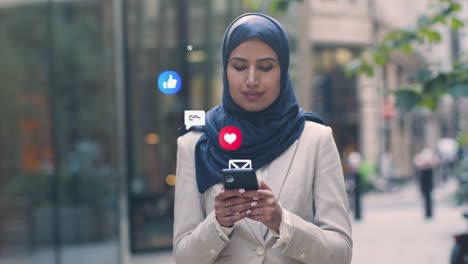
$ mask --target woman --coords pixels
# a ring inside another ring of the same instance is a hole
[[[286,32],[276,20],[263,14],[249,13],[236,18],[226,30],[222,47],[224,88],[222,102],[207,113],[205,126],[197,128],[178,138],[177,175],[175,202],[174,242],[174,255],[177,263],[309,263],[332,264],[350,263],[352,252],[351,227],[340,159],[330,128],[320,124],[321,120],[311,113],[306,113],[298,106],[288,74],[289,60],[289,46]],[[225,190],[221,182],[220,170],[226,168],[230,159],[250,159],[255,170],[260,184],[259,190]],[[219,145],[218,137],[221,129],[226,126],[236,126],[242,133],[242,144],[238,150],[225,150]]]

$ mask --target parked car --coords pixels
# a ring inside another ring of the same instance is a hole
[[[464,157],[464,159],[460,161],[457,167],[454,171],[456,177],[458,182],[458,189],[456,195],[458,204],[468,204],[468,159]],[[468,264],[468,229],[464,232],[454,236],[455,243],[452,249],[451,260],[450,264]],[[463,213],[463,217],[468,221],[468,209]]]
[[[450,264],[468,264],[468,229],[465,233],[458,234],[454,236],[455,242],[455,244],[452,249],[451,260]],[[468,210],[463,213],[464,218],[468,220]]]

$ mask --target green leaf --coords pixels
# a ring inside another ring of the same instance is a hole
[[[427,96],[423,96],[422,100],[420,101],[419,105],[427,108],[432,111],[433,111],[436,109],[437,103],[437,97],[436,97],[432,95],[425,95]]]
[[[360,72],[365,74],[370,77],[372,77],[374,74],[374,70],[372,66],[366,61],[363,61],[363,63],[361,63],[360,68]]]
[[[401,88],[403,89],[399,89],[394,92],[396,100],[396,106],[403,112],[408,112],[411,110],[420,103],[422,98],[420,93],[417,90],[409,88]]]
[[[464,26],[464,22],[454,17],[452,17],[451,22],[451,28],[452,30],[456,30],[463,27]]]
[[[381,51],[374,51],[372,54],[373,59],[376,64],[379,65],[383,65],[387,62],[388,58],[387,54]]]
[[[246,6],[248,10],[249,9],[256,11],[260,8],[261,5],[260,2],[259,2],[255,0],[243,0],[244,6]]]
[[[345,66],[346,74],[349,78],[350,75],[357,74],[365,74],[370,77],[372,77],[374,73],[373,68],[366,60],[362,59],[354,59]]]
[[[460,135],[459,135],[457,140],[460,146],[464,146],[468,145],[468,133],[466,132],[461,132]]]
[[[454,62],[453,66],[455,70],[459,71],[460,70],[464,71],[467,70],[468,72],[468,61],[458,61]]]
[[[440,14],[438,14],[432,18],[432,22],[435,23],[441,23],[445,24],[446,22],[446,17]]]
[[[406,30],[404,37],[403,35],[402,40],[407,42],[409,43],[415,40],[417,40],[418,36],[417,37],[417,32],[414,30],[408,30],[407,32]]]
[[[448,93],[453,97],[468,97],[468,83],[460,83],[462,84],[458,84],[448,89]]]
[[[402,37],[404,35],[404,31],[402,30],[395,30],[386,34],[383,40],[385,42],[392,40],[398,39]]]
[[[452,3],[450,7],[451,11],[453,12],[457,12],[461,11],[461,5],[458,3]]]
[[[434,30],[429,29],[425,29],[424,31],[423,29],[423,33],[427,38],[430,43],[439,43],[441,40],[442,39],[440,33]]]
[[[281,0],[283,1],[278,1],[277,7],[279,11],[284,12],[286,12],[289,6],[289,4],[292,2],[285,0]]]
[[[428,69],[421,69],[414,73],[409,75],[408,78],[409,81],[415,81],[422,84],[428,82],[432,77],[432,71],[431,71]]]
[[[417,22],[418,26],[423,27],[424,27],[430,24],[431,22],[431,20],[429,16],[425,15],[421,15],[421,17],[420,15]]]
[[[268,6],[268,9],[271,14],[281,13],[285,13],[288,9],[290,4],[293,2],[297,2],[299,3],[303,1],[304,0],[293,0],[295,1],[287,0],[272,0]]]
[[[436,96],[446,93],[447,90],[449,86],[450,80],[449,75],[445,73],[439,73],[435,78],[431,79],[425,83],[424,82],[423,89],[424,94],[428,94]]]
[[[403,51],[404,53],[408,53],[407,54],[412,52],[413,50],[411,45],[409,44],[411,43],[405,43],[399,46],[399,50]]]

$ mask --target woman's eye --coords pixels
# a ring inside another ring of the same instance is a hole
[[[246,69],[248,67],[242,66],[233,66],[236,71],[242,71]]]
[[[268,66],[264,67],[263,66],[258,68],[261,69],[259,70],[266,72],[270,71],[272,68],[272,66]]]

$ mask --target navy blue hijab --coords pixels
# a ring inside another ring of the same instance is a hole
[[[271,162],[287,149],[302,133],[306,120],[311,120],[316,122],[323,123],[315,114],[306,112],[299,108],[288,73],[289,63],[289,46],[287,33],[275,19],[259,13],[247,13],[236,18],[229,26],[225,32],[222,49],[223,71],[223,92],[222,103],[206,113],[206,127],[197,127],[193,129],[205,132],[198,141],[195,148],[196,179],[199,192],[204,193],[209,187],[222,181],[220,172],[222,168],[227,168],[229,159],[252,159],[252,168],[257,169]],[[281,73],[280,83],[280,93],[276,100],[267,108],[256,112],[250,112],[241,108],[235,103],[230,95],[226,71],[230,54],[240,44],[251,38],[257,38],[269,45],[275,52],[279,60]],[[242,136],[242,143],[239,149],[234,151],[224,150],[219,144],[218,138],[220,130],[226,126],[234,126],[240,129]]]

